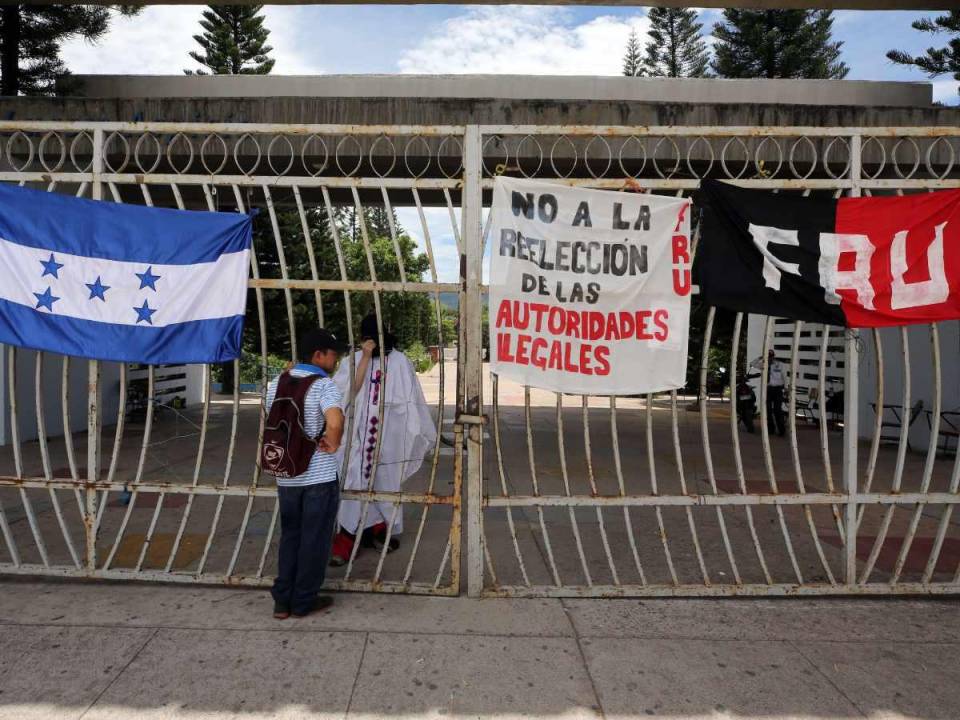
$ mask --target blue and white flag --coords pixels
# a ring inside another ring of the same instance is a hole
[[[225,362],[240,356],[253,218],[242,214],[171,210],[97,201],[0,184],[0,343],[94,359],[155,364]]]

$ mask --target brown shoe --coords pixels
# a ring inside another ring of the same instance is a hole
[[[324,611],[332,606],[334,602],[333,597],[329,596],[317,596],[312,605],[305,611],[295,611],[291,613],[295,618],[301,618],[306,616]]]

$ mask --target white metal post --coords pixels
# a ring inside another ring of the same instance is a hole
[[[845,335],[844,426],[842,473],[847,499],[845,517],[845,573],[847,585],[855,585],[857,578],[857,524],[858,506],[856,500],[858,489],[858,456],[860,335],[857,330],[847,330]],[[859,198],[862,162],[862,136],[852,135],[850,147],[850,162],[851,196]]]
[[[88,486],[85,491],[85,525],[86,545],[85,562],[87,570],[92,572],[96,569],[97,501],[97,491],[93,486],[100,478],[101,452],[101,434],[102,418],[100,410],[101,390],[100,383],[101,369],[99,360],[89,360],[88,365],[87,474]],[[92,199],[100,201],[103,196],[101,177],[104,165],[104,129],[96,128],[93,135],[92,184]],[[121,404],[125,400],[120,398]]]
[[[463,333],[464,345],[459,352],[465,353],[464,376],[464,392],[459,421],[467,426],[466,501],[467,572],[468,596],[480,597],[483,587],[482,485],[482,336],[481,328],[482,310],[481,286],[482,278],[482,195],[481,183],[482,143],[479,126],[466,126],[464,138],[464,180],[462,202],[463,224],[463,246],[465,255],[464,284],[465,311],[462,316],[465,326]]]

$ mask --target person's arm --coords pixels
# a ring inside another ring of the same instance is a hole
[[[321,451],[332,454],[338,450],[342,441],[344,426],[344,415],[341,408],[334,406],[325,411],[324,415],[325,423],[325,427],[324,432],[319,441],[318,446]]]
[[[324,431],[318,442],[318,449],[322,452],[335,453],[341,445],[345,422],[343,410],[343,395],[335,383],[320,379],[310,390],[319,392],[319,403],[324,422]]]
[[[352,396],[355,397],[362,387],[363,383],[373,352],[376,347],[376,340],[370,339],[363,343],[361,347],[362,353],[360,361],[355,371]]]

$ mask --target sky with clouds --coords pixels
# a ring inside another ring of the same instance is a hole
[[[325,5],[321,6],[266,6],[265,13],[278,74],[395,73],[495,73],[573,75],[619,75],[623,50],[631,28],[644,39],[648,24],[645,8],[589,6]],[[63,58],[74,73],[141,74],[178,74],[197,67],[187,53],[198,48],[192,36],[198,32],[202,6],[150,6],[134,19],[116,18],[109,32],[95,44],[76,39],[63,45]],[[843,42],[843,58],[850,68],[849,79],[872,80],[928,81],[921,71],[894,65],[884,55],[893,47],[918,55],[936,39],[910,28],[912,20],[933,14],[898,11],[836,11],[833,36]],[[431,209],[426,212],[442,281],[456,281],[457,255],[449,215],[442,209]],[[958,104],[957,81],[943,77],[933,80],[935,99],[951,104]],[[415,211],[400,210],[400,221],[422,244],[423,234]],[[721,10],[701,10],[705,33],[721,16]]]
[[[648,25],[645,8],[589,6],[325,5],[321,6],[266,6],[265,13],[278,74],[353,73],[492,73],[595,75],[619,75],[625,42],[631,27],[643,37]],[[94,45],[78,39],[66,43],[62,52],[69,67],[76,73],[169,74],[196,67],[187,54],[198,47],[193,39],[203,6],[151,6],[135,19],[115,19],[109,32]],[[834,36],[844,42],[843,55],[851,70],[850,79],[925,81],[921,71],[894,65],[884,57],[887,50],[896,48],[919,54],[935,39],[910,27],[912,21],[928,14],[896,11],[836,11]],[[957,83],[944,76],[935,82],[936,99],[957,102]],[[706,31],[720,18],[720,10],[702,10],[700,17]]]

